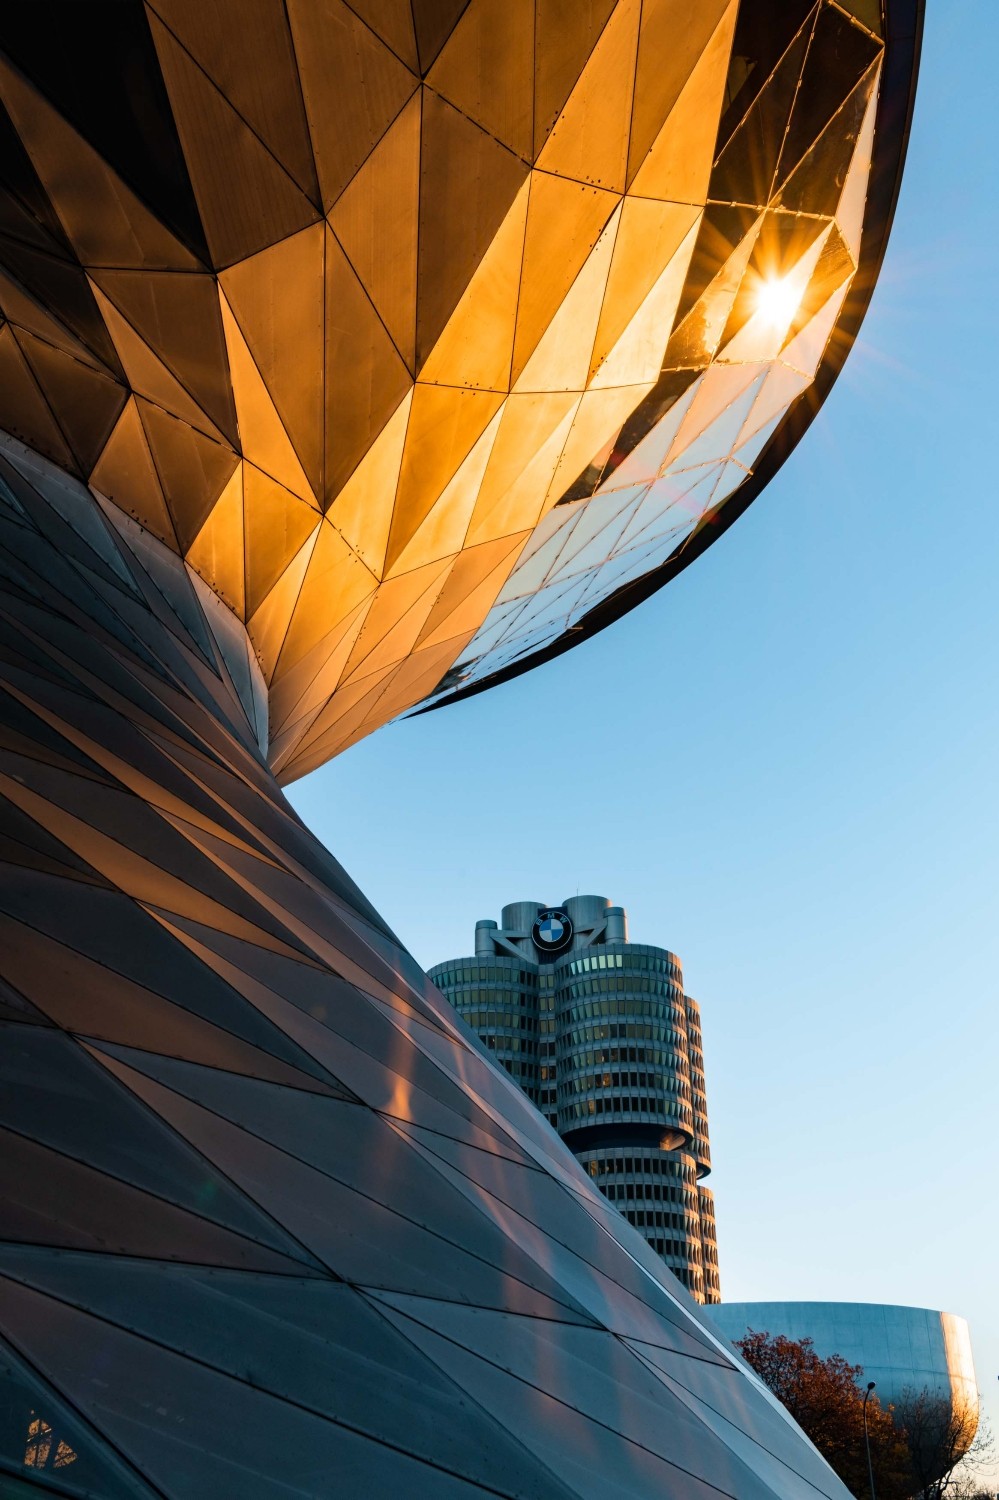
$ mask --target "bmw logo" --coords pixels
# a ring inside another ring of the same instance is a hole
[[[532,940],[536,948],[547,955],[552,955],[562,952],[570,946],[573,936],[573,925],[568,915],[563,909],[548,909],[540,912],[532,928]]]

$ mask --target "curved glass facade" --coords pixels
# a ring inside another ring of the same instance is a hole
[[[565,959],[555,968],[558,991],[558,1096],[557,1127],[561,1135],[585,1140],[591,1132],[611,1123],[651,1124],[672,1147],[691,1142],[695,1125],[690,1078],[686,1017],[679,965],[672,954],[659,950],[624,943]]]
[[[476,958],[457,960],[441,967],[445,972],[435,980],[491,1052],[535,1102],[539,1078],[537,1065],[538,1013],[537,975],[516,960],[497,957],[486,962]]]
[[[705,1292],[704,1301],[710,1305],[721,1301],[718,1261],[716,1225],[713,1194],[710,1188],[698,1183],[698,1200],[702,1248],[703,1271]]]
[[[719,1295],[710,1298],[704,1270],[703,1231],[699,1203],[696,1163],[686,1150],[659,1150],[653,1145],[632,1144],[620,1147],[581,1148],[575,1151],[578,1159],[607,1197],[642,1235],[698,1301],[719,1300]],[[717,1294],[717,1256],[715,1251],[713,1288]]]
[[[710,1172],[711,1164],[701,1027],[699,1005],[691,997],[684,995],[683,1000],[686,1020],[694,1125],[693,1154],[703,1172]]]
[[[661,947],[627,942],[625,914],[600,897],[572,897],[556,910],[525,901],[505,907],[501,926],[487,921],[476,926],[476,956],[445,961],[428,972],[462,1017],[548,1119],[607,1198],[642,1235],[698,1301],[717,1301],[720,1297],[713,1197],[698,1181],[711,1169],[699,1006],[684,992],[682,967],[676,955]],[[566,950],[548,955],[535,937],[536,920],[546,915],[566,922]]]

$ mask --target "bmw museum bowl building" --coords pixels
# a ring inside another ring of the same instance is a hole
[[[0,1467],[4,1494],[143,1500],[296,1497],[683,1497],[844,1496],[841,1485],[636,1229],[625,1222],[288,805],[280,788],[397,715],[484,689],[598,630],[677,574],[744,510],[800,439],[849,352],[882,264],[905,152],[922,27],[917,0],[37,0],[6,8],[0,28],[0,1133]]]

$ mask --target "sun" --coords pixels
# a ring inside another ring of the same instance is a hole
[[[787,330],[793,319],[801,302],[801,292],[799,287],[795,285],[791,277],[770,277],[761,281],[756,292],[756,307],[763,320],[772,327]]]

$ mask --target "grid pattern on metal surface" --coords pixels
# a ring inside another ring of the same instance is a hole
[[[178,557],[37,456],[6,440],[0,452],[0,1253],[0,1471],[66,1496],[272,1499],[291,1495],[572,1497],[843,1496],[832,1473],[710,1330],[643,1238],[612,1209],[512,1081],[493,1064],[341,870],[289,809],[259,751],[252,688]]]
[[[805,396],[830,348],[859,260],[884,50],[878,6],[867,0],[705,0],[695,8],[678,0],[424,0],[395,4],[157,0],[114,9],[115,26],[101,25],[102,8],[39,0],[9,18],[0,63],[3,223],[0,233],[0,366],[7,428],[121,506],[185,559],[247,625],[270,696],[270,759],[289,780],[414,704],[485,680],[557,642],[612,595],[649,576],[737,502],[776,426]]]

